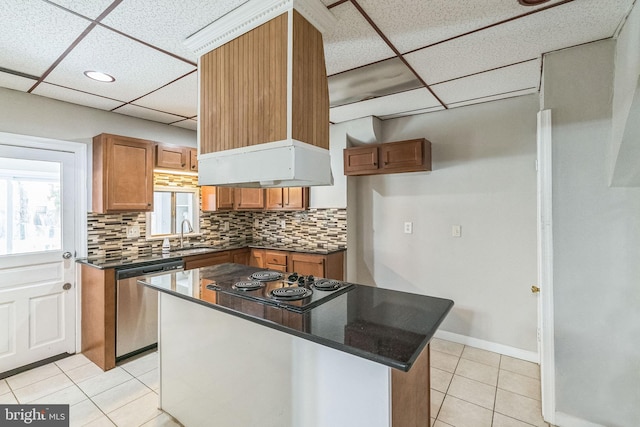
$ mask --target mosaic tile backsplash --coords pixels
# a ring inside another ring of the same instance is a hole
[[[200,236],[185,238],[185,244],[194,244],[224,248],[251,245],[288,249],[313,249],[332,250],[346,248],[346,209],[310,209],[306,211],[285,212],[267,211],[200,212]],[[162,239],[146,240],[146,213],[114,214],[102,214],[88,213],[88,257],[108,257],[135,256],[161,251]],[[155,173],[154,180],[156,185],[168,186],[193,187],[197,186],[197,177],[193,176]],[[126,226],[138,226],[140,230],[140,238],[126,238]],[[179,246],[179,237],[170,239],[171,247]]]

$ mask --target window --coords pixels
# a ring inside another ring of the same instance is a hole
[[[184,226],[184,236],[199,233],[199,219],[198,188],[192,188],[160,187],[155,187],[154,194],[154,211],[147,214],[147,238],[152,237],[164,237],[174,235],[179,235],[181,231],[181,226]],[[188,232],[189,225],[193,228],[193,232]],[[183,221],[188,221],[188,225]]]
[[[61,167],[59,163],[55,162],[8,158],[0,158],[0,255],[20,254],[56,250],[60,250],[62,246],[60,199],[60,185]]]

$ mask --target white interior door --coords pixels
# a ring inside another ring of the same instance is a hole
[[[74,153],[0,144],[0,373],[4,372],[63,353],[75,353],[76,338],[75,245],[75,196],[77,189],[75,180],[76,161]]]

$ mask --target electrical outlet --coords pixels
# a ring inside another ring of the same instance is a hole
[[[412,230],[413,226],[412,227],[412,222],[404,222],[404,233],[407,234],[412,234]]]
[[[280,222],[280,227],[283,229],[287,228],[286,227],[286,222],[283,218]]]
[[[259,227],[259,220],[260,219],[256,218],[254,220],[254,227],[257,228]]]
[[[126,232],[127,238],[135,238],[140,237],[140,227],[138,226],[127,226],[126,228]]]
[[[223,223],[222,230],[223,231],[229,231],[229,223],[230,222],[226,221]]]
[[[453,225],[452,228],[452,237],[461,237],[461,226],[459,225]]]

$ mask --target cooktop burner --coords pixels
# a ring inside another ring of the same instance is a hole
[[[354,286],[350,283],[331,279],[317,278],[311,275],[301,275],[297,273],[285,273],[269,270],[262,270],[256,271],[252,269],[241,275],[228,277],[227,280],[217,280],[215,284],[207,285],[207,288],[221,293],[280,307],[297,312],[303,312],[319,305],[349,290]]]
[[[280,300],[293,301],[303,299],[308,297],[312,295],[313,291],[309,289],[303,287],[295,286],[288,286],[290,287],[277,288],[270,291],[270,296],[275,299]]]
[[[265,287],[263,283],[257,280],[252,280],[254,281],[240,281],[233,284],[232,287],[234,289],[246,291],[260,289],[258,288]]]
[[[262,271],[256,272],[251,275],[251,279],[257,280],[260,281],[273,281],[282,279],[283,275],[283,274],[278,272],[266,270]]]
[[[343,282],[331,279],[318,279],[312,283],[312,286],[317,289],[320,290],[326,291],[330,291],[338,289],[342,286],[343,286]]]

